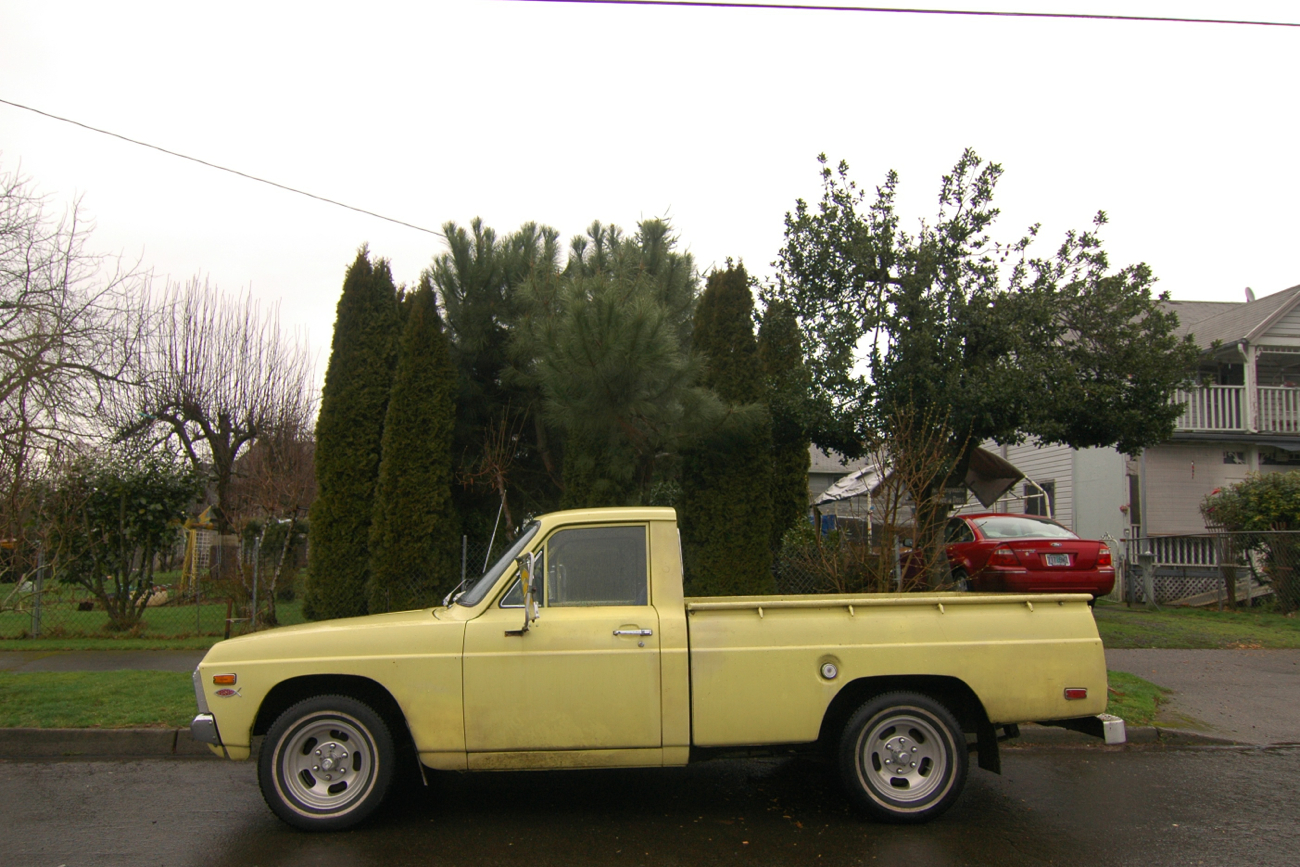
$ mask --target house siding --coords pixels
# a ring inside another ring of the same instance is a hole
[[[1300,344],[1300,306],[1289,311],[1272,324],[1258,342],[1288,345]]]
[[[1001,455],[1029,478],[1041,485],[1047,482],[1054,483],[1054,516],[1057,521],[1073,529],[1074,511],[1074,488],[1072,451],[1069,447],[1056,445],[1043,447],[1028,443],[1003,447],[991,441],[987,441],[981,446],[991,452]],[[1020,482],[992,508],[997,511],[1024,512],[1024,482]],[[969,514],[984,511],[984,507],[972,497],[969,503],[958,511]]]
[[[1145,453],[1146,499],[1143,518],[1147,535],[1205,533],[1205,524],[1199,508],[1202,499],[1214,490],[1242,481],[1250,471],[1252,460],[1252,447],[1239,443],[1221,442],[1217,443],[1166,443],[1147,449]],[[1225,463],[1225,453],[1244,454],[1244,463]]]

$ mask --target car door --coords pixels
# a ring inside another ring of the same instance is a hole
[[[660,748],[661,740],[659,622],[650,598],[648,528],[643,525],[563,527],[552,533],[536,551],[544,586],[539,588],[540,616],[523,634],[516,634],[523,623],[522,594],[517,581],[481,615],[466,625],[463,671],[466,743],[468,752],[595,749]]]

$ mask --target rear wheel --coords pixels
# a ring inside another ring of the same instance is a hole
[[[368,817],[380,805],[392,781],[395,753],[392,737],[383,719],[369,705],[348,696],[328,695],[306,699],[290,707],[274,722],[265,739],[259,759],[259,786],[268,805],[285,823],[307,830],[337,830],[352,826]]]
[[[965,569],[959,568],[952,571],[951,575],[951,579],[955,589],[961,592],[969,592],[971,589],[969,576]]]
[[[935,699],[916,693],[894,692],[875,697],[857,710],[847,723],[840,741],[839,762],[842,780],[852,801],[876,818],[898,823],[921,823],[938,816],[950,807],[964,787],[968,765],[965,738],[952,713]]]

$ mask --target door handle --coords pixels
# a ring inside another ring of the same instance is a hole
[[[653,635],[653,631],[650,629],[616,629],[612,631],[614,636],[649,636]]]

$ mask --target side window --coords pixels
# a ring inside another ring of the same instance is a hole
[[[522,584],[516,567],[514,578],[509,590],[503,595],[497,606],[503,608],[522,608],[524,604],[524,597]],[[544,573],[544,554],[539,553],[537,558],[536,567],[538,578]],[[538,586],[539,592],[541,587],[539,582]]]
[[[646,528],[642,526],[577,528],[556,532],[547,542],[546,601],[547,607],[580,606],[627,606],[648,604],[648,576]]]
[[[965,521],[958,519],[951,520],[946,529],[945,540],[947,544],[958,544],[974,541],[974,535],[972,531]]]

